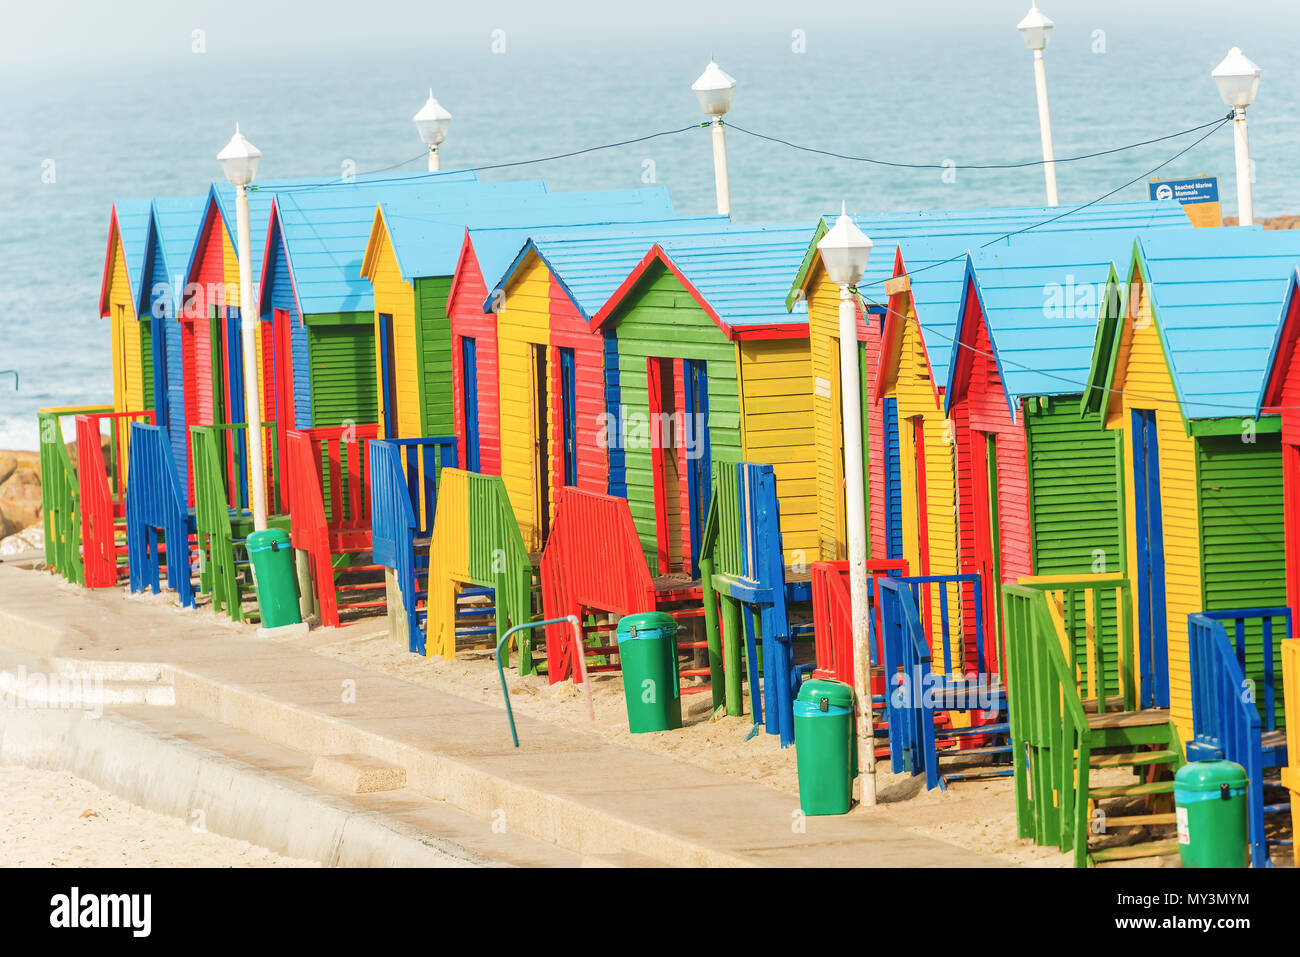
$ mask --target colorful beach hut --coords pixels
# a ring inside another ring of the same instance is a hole
[[[474,393],[480,436],[467,435],[467,454],[482,451],[480,470],[501,472],[530,550],[539,551],[554,518],[557,491],[565,487],[621,495],[621,469],[611,482],[610,460],[621,466],[621,450],[607,441],[605,424],[618,413],[617,379],[606,380],[615,347],[611,337],[589,325],[589,319],[644,254],[654,237],[692,231],[726,221],[718,218],[663,220],[662,204],[642,221],[555,229],[470,231],[479,273],[496,279],[490,295],[471,268],[469,284],[458,284],[451,305],[453,349],[461,375],[474,357],[477,390],[470,390],[467,379],[457,381],[457,428],[474,421],[468,402]],[[518,389],[506,390],[506,382],[517,383]]]
[[[1108,363],[1110,341],[1098,342],[1098,328],[1111,328],[1122,314],[1123,284],[1114,263],[1128,263],[1136,235],[1119,229],[1020,236],[981,249],[967,256],[943,398],[945,415],[955,425],[961,566],[980,575],[984,593],[987,650],[1001,649],[1001,586],[1032,574],[1081,576],[1122,572],[1125,557],[1122,458],[1119,434],[1101,429],[1098,410],[1080,407],[1093,362]],[[1108,593],[1104,619],[1114,625],[1115,606]]]
[[[772,464],[781,511],[782,546],[786,564],[804,565],[817,549],[815,480],[812,461],[811,384],[805,316],[792,316],[782,307],[790,274],[796,270],[806,248],[806,226],[735,226],[657,240],[591,320],[592,327],[612,333],[616,340],[620,414],[617,435],[608,441],[623,451],[624,490],[652,574],[680,572],[696,578],[715,461]]]
[[[1131,265],[1124,319],[1100,331],[1111,339],[1109,365],[1094,370],[1089,395],[1103,414],[1105,428],[1123,431],[1126,525],[1126,572],[1136,591],[1135,614],[1144,689],[1152,686],[1155,706],[1167,706],[1183,740],[1193,738],[1193,688],[1197,677],[1189,668],[1188,616],[1225,610],[1277,607],[1286,605],[1282,448],[1278,417],[1255,418],[1300,248],[1300,238],[1292,233],[1218,228],[1154,233],[1139,239]],[[1242,650],[1245,675],[1263,687],[1279,669],[1280,642],[1274,641],[1270,662],[1261,651],[1257,621]]]
[[[407,366],[437,364],[440,356],[432,343],[385,337],[382,361],[377,364],[375,286],[362,274],[368,238],[372,233],[377,204],[399,204],[409,215],[449,220],[462,232],[464,219],[479,205],[517,203],[546,192],[542,181],[494,184],[426,176],[371,184],[360,182],[326,188],[278,189],[270,213],[259,290],[259,310],[275,345],[275,396],[268,400],[267,419],[275,418],[282,428],[312,428],[380,422],[382,382],[391,382],[392,365],[399,356]],[[449,434],[450,421],[425,421],[421,425],[444,430],[422,434]],[[277,384],[292,381],[291,396]],[[438,304],[424,303],[436,313]],[[446,338],[444,316],[441,337]]]
[[[1269,416],[1260,422],[1267,428],[1272,428],[1271,417],[1276,416],[1280,435],[1283,471],[1282,476],[1284,502],[1287,604],[1291,607],[1293,616],[1300,615],[1300,356],[1296,353],[1300,340],[1300,271],[1292,275],[1283,303],[1280,321],[1271,351],[1258,406],[1259,414]],[[1300,723],[1300,712],[1292,716]]]
[[[112,207],[99,300],[100,317],[110,319],[114,411],[120,413],[153,408],[152,329],[149,312],[141,308],[145,300],[143,279],[146,241],[149,233],[151,200],[117,200]]]
[[[151,205],[142,279],[142,315],[148,315],[152,334],[152,357],[153,404],[157,426],[167,429],[172,457],[181,488],[188,489],[189,501],[193,501],[187,438],[187,410],[184,375],[184,348],[180,318],[184,295],[185,271],[204,208],[204,196],[174,198],[155,198]]]
[[[655,189],[597,193],[539,194],[506,201],[477,203],[458,221],[385,202],[376,212],[362,272],[375,285],[375,335],[380,347],[381,400],[385,434],[407,439],[423,434],[451,434],[454,426],[463,448],[466,437],[464,409],[467,397],[484,395],[478,416],[470,419],[488,433],[487,456],[495,461],[495,334],[476,329],[463,342],[450,330],[457,320],[472,314],[482,321],[483,276],[465,229],[481,227],[499,237],[508,227],[583,222],[604,217],[616,222],[671,217],[672,209],[666,191]],[[460,378],[467,348],[478,375],[470,377],[473,388],[466,392]],[[496,252],[496,261],[509,256],[527,236],[513,234],[508,253]],[[472,471],[479,471],[473,452],[465,465]]]
[[[907,510],[908,534],[904,535],[904,487],[915,498],[917,458],[900,455],[904,441],[915,448],[918,418],[923,448],[936,463],[951,459],[951,447],[943,442],[946,427],[938,409],[947,369],[931,370],[926,331],[930,322],[942,323],[929,334],[946,365],[967,250],[1019,230],[1046,231],[1123,228],[1187,223],[1177,202],[1106,204],[1059,218],[1059,210],[1033,207],[899,213],[866,213],[853,217],[875,242],[866,274],[858,287],[858,331],[862,377],[864,453],[868,468],[869,552],[874,559],[920,558],[920,533],[914,501]],[[786,301],[788,309],[807,308],[814,382],[813,405],[817,463],[821,557],[827,561],[846,558],[838,355],[838,290],[827,278],[815,249],[834,216],[819,221]],[[935,536],[941,539],[952,512],[951,491],[944,488],[944,469],[927,471],[927,514],[930,502],[937,505]],[[899,403],[904,424],[911,419],[911,439],[899,433]],[[887,331],[888,349],[881,348]]]

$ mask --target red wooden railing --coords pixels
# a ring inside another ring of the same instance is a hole
[[[286,432],[288,450],[288,490],[292,546],[307,553],[322,625],[338,627],[340,605],[332,555],[369,553],[372,545],[370,509],[368,442],[378,436],[378,424],[293,430]],[[353,609],[384,607],[385,601],[351,601],[342,607]]]
[[[621,617],[630,614],[656,610],[655,589],[626,499],[564,487],[558,494],[556,518],[542,556],[541,580],[545,617],[558,619],[573,614],[581,620],[585,609],[598,609]],[[577,655],[584,651],[576,646],[567,624],[547,627],[546,638],[549,682],[554,683],[576,674]]]
[[[85,414],[76,416],[78,459],[77,469],[81,509],[82,542],[86,587],[112,587],[118,584],[125,554],[125,522],[128,448],[131,422],[154,425],[154,411],[129,412]],[[106,434],[109,440],[109,458],[105,461],[102,450],[102,439]],[[124,540],[118,543],[119,530]]]
[[[811,568],[814,615],[816,666],[814,677],[834,679],[853,685],[853,638],[847,561],[812,563]],[[883,634],[878,596],[877,579],[884,577],[904,577],[908,575],[908,564],[904,559],[867,562],[872,620],[873,665],[884,665]],[[880,681],[872,676],[873,694],[884,694],[883,677]]]

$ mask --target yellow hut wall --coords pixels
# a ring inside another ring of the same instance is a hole
[[[141,333],[135,309],[124,252],[115,232],[111,240],[111,267],[108,292],[108,315],[110,322],[110,340],[113,382],[113,403],[115,412],[138,411],[144,409],[141,357]]]
[[[1132,409],[1155,410],[1160,471],[1161,507],[1165,561],[1165,598],[1171,716],[1183,741],[1193,735],[1187,628],[1187,614],[1202,611],[1201,577],[1195,445],[1187,433],[1157,327],[1143,283],[1135,278],[1130,293],[1130,311],[1121,336],[1105,423],[1107,428],[1125,430],[1124,465],[1126,488],[1126,528],[1129,581],[1137,581],[1137,551],[1132,441],[1127,439]],[[1135,637],[1140,602],[1133,600]]]
[[[958,574],[958,556],[955,473],[956,464],[951,425],[945,417],[932,378],[926,347],[909,300],[904,321],[898,322],[900,339],[892,368],[885,370],[885,397],[897,400],[900,445],[904,554],[912,574],[949,575]],[[928,549],[922,556],[919,537],[918,461],[914,438],[915,419],[922,421],[925,467],[925,515]],[[931,591],[932,622],[940,621],[938,588]],[[941,649],[935,648],[935,669],[942,669]],[[956,589],[949,594],[950,609],[956,607]]]
[[[777,483],[784,557],[788,565],[804,567],[820,558],[819,494],[814,453],[814,440],[811,367],[808,338],[737,342],[737,360],[740,376],[742,459],[772,465]]]
[[[392,315],[394,389],[396,401],[396,438],[421,438],[419,355],[416,326],[414,285],[402,279],[389,237],[385,229],[380,235],[371,276],[375,305],[376,381],[379,392],[380,429],[382,434],[387,396],[383,395],[382,357],[380,350],[379,314]]]
[[[549,347],[550,309],[550,273],[539,258],[531,252],[507,286],[497,321],[498,373],[502,387],[500,396],[501,474],[526,547],[530,552],[539,550],[543,545],[541,524],[534,484],[538,471],[534,435],[540,386],[544,387],[546,397],[551,394],[554,363],[547,361],[548,382],[535,384],[534,346]],[[549,477],[556,450],[548,447],[545,473]],[[548,426],[548,437],[553,445],[555,429]]]
[[[822,560],[843,560],[847,558],[847,549],[844,511],[841,407],[839,389],[839,289],[829,279],[819,262],[812,268],[806,291],[809,322],[809,359],[812,381],[810,385],[817,505],[818,556]]]

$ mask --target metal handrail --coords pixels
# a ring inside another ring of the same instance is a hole
[[[574,638],[578,651],[576,655],[584,689],[589,720],[594,722],[594,710],[585,663],[585,656],[582,651],[581,623],[576,615],[533,621],[514,626],[505,632],[497,642],[496,653],[499,677],[509,721],[514,747],[519,748],[519,743],[513,713],[504,676],[504,668],[501,654],[503,645],[510,636],[516,632],[554,624],[569,622],[574,630]]]

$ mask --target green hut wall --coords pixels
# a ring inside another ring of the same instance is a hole
[[[1254,435],[1250,442],[1238,434],[1197,438],[1196,449],[1202,590],[1205,608],[1210,611],[1285,606],[1286,596],[1281,442],[1279,435]],[[1262,636],[1258,625],[1247,631],[1245,675],[1262,687],[1263,669]],[[1274,674],[1281,674],[1281,635],[1274,632]],[[1280,693],[1274,710],[1280,727],[1284,715]]]

